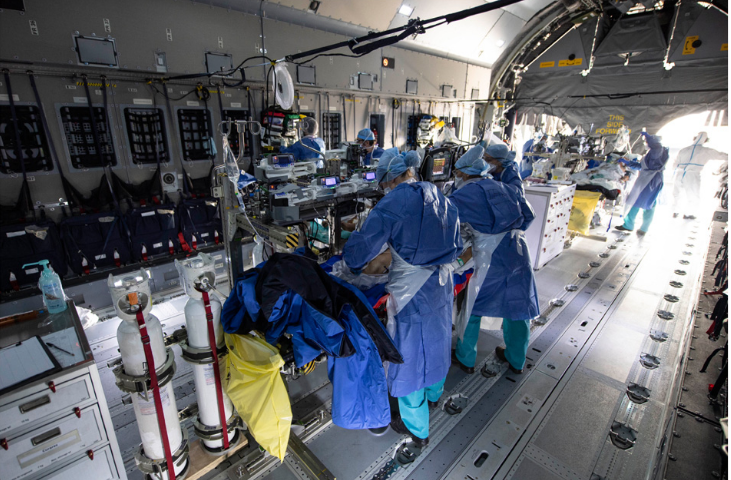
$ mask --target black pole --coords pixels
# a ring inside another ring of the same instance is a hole
[[[521,0],[499,0],[494,2],[453,13],[425,20],[413,19],[403,26],[381,32],[372,32],[366,35],[342,42],[287,56],[287,62],[319,54],[340,48],[349,47],[352,52],[364,54],[387,45],[395,43],[412,34],[424,33],[425,29],[434,27],[436,22],[449,23],[494,10],[523,1]],[[365,42],[390,36],[395,35],[369,45],[361,45]]]

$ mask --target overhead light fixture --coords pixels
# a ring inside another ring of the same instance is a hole
[[[399,9],[398,13],[405,16],[410,17],[413,12],[413,7],[410,6],[406,4],[402,4],[400,8]]]
[[[318,10],[321,3],[320,1],[316,0],[312,0],[311,2],[310,0],[308,11],[312,12],[313,13],[317,13],[317,9]]]
[[[503,40],[499,40],[496,42],[496,46],[499,48],[504,46],[503,45],[505,44],[505,41]]]

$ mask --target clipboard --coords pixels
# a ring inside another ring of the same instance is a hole
[[[0,349],[0,386],[0,396],[13,390],[41,379],[51,374],[59,371],[63,368],[44,342],[39,336],[35,336],[16,344]]]

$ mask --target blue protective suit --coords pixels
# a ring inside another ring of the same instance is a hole
[[[386,242],[402,258],[411,265],[432,266],[447,264],[456,260],[462,249],[457,209],[433,184],[422,182],[400,184],[374,207],[360,231],[353,233],[344,248],[344,260],[351,269],[358,271],[379,254],[382,247]],[[393,341],[404,359],[404,364],[389,364],[387,376],[390,394],[395,397],[402,397],[438,383],[445,378],[451,363],[451,335],[453,292],[451,282],[440,285],[438,268],[414,296],[395,317]]]
[[[382,156],[385,151],[384,149],[378,146],[374,146],[376,147],[364,157],[363,165],[367,166],[371,165],[371,160],[374,159],[378,159]]]
[[[522,181],[521,175],[518,171],[517,162],[512,162],[507,165],[503,165],[503,171],[497,175],[493,175],[494,178],[499,181],[506,184],[512,185],[519,189],[522,195],[524,195],[524,187]]]
[[[523,226],[519,227],[521,230],[526,231],[534,219],[535,215],[530,205],[525,199],[525,190],[520,176],[517,171],[517,164],[514,162],[504,166],[504,170],[500,174],[496,174],[493,178],[503,183],[515,187],[522,198],[520,205],[524,219]]]
[[[303,138],[299,141],[288,147],[281,148],[280,153],[292,154],[296,161],[301,161],[322,158],[322,157],[301,145],[300,142],[301,142],[309,147],[322,152],[326,149],[323,140],[317,137],[312,137],[308,136]]]
[[[669,158],[669,150],[661,144],[659,137],[643,133],[646,139],[649,149],[641,161],[641,170],[633,188],[628,197],[626,207],[629,208],[637,208],[647,210],[653,209],[664,184],[663,176],[663,172]]]
[[[524,320],[531,319],[539,315],[539,302],[528,247],[523,237],[507,233],[492,255],[492,261],[472,311],[473,315],[507,318],[514,320]],[[452,194],[449,199],[457,206],[461,223],[468,223],[480,233],[497,234],[517,229],[524,230],[532,221],[534,217],[532,210],[523,196],[513,187],[491,179],[485,179],[478,182],[468,184]],[[530,212],[529,217],[523,212]]]
[[[354,429],[379,428],[389,424],[391,420],[386,377],[379,351],[365,327],[348,304],[344,306],[337,320],[319,312],[292,290],[288,290],[279,297],[268,319],[266,340],[273,345],[285,333],[291,334],[296,365],[300,367],[313,360],[323,351],[328,355],[328,377],[333,386],[332,418],[335,424],[343,428]],[[246,316],[257,318],[261,310],[256,298],[255,288],[260,271],[252,269],[245,273],[224,305],[221,319],[226,332],[235,333]],[[362,302],[367,303],[365,296],[354,287],[331,276],[332,280],[356,294]]]
[[[313,360],[323,351],[328,355],[328,377],[333,386],[333,401],[332,414],[334,423],[343,428],[354,429],[379,428],[391,422],[385,374],[377,348],[368,333],[349,306],[344,307],[339,323],[314,309],[298,295],[290,292],[281,297],[270,319],[271,326],[266,332],[266,340],[273,345],[285,331],[292,335],[296,365],[301,366]],[[356,349],[354,354],[341,357],[340,351],[344,335]],[[343,286],[359,293],[355,288],[336,279]]]
[[[260,306],[256,299],[255,289],[258,278],[258,270],[250,269],[243,274],[237,281],[234,288],[222,307],[221,318],[222,327],[226,333],[235,334],[240,331],[247,332],[251,330],[253,324],[259,316],[260,310]]]

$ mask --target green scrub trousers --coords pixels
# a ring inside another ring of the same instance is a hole
[[[416,391],[403,397],[398,397],[399,412],[405,425],[412,434],[422,439],[426,439],[429,435],[429,412],[427,400],[433,402],[437,402],[443,393],[446,378],[430,386]]]
[[[520,320],[516,321],[508,319],[503,319],[503,335],[506,346],[505,354],[510,364],[515,368],[519,370],[523,368],[525,363],[530,337],[530,320]],[[468,367],[474,367],[476,362],[477,350],[477,343],[480,330],[481,316],[473,315],[469,318],[463,339],[457,341],[456,351],[456,355],[459,361],[464,365]]]
[[[636,207],[632,207],[625,217],[623,225],[626,229],[630,230],[634,230],[635,224],[635,220],[640,208]],[[647,233],[654,216],[654,211],[655,207],[654,207],[650,209],[644,209],[643,212],[642,226],[641,226],[640,230]]]

